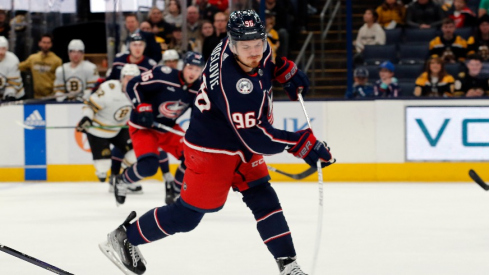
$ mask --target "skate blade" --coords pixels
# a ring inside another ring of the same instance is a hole
[[[129,275],[138,275],[125,267],[116,255],[112,248],[109,246],[107,241],[98,244],[99,248],[104,255],[121,270],[124,274]]]

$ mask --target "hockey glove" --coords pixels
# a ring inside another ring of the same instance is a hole
[[[151,128],[154,120],[152,110],[152,105],[147,103],[143,103],[139,105],[138,105],[136,109],[137,113],[136,114],[135,123],[139,125],[147,128]]]
[[[81,132],[86,132],[87,128],[91,126],[92,126],[92,121],[89,117],[85,116],[80,120],[76,128],[76,131]]]
[[[298,101],[298,93],[300,93],[304,96],[307,92],[309,88],[310,84],[308,78],[305,73],[298,69],[295,63],[283,57],[279,58],[277,55],[276,62],[276,66],[274,74],[275,74],[275,78],[279,83],[283,84],[284,89],[292,101]]]
[[[311,129],[307,129],[296,132],[302,134],[297,144],[293,147],[288,150],[288,152],[299,158],[302,158],[308,164],[312,167],[316,167],[319,159],[323,168],[332,164],[336,161],[332,156],[325,142],[321,141],[317,141],[316,137],[312,133]]]

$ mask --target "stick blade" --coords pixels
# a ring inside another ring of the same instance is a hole
[[[473,169],[469,170],[469,175],[472,179],[473,180],[482,188],[487,191],[489,190],[489,185],[486,184],[479,176]]]

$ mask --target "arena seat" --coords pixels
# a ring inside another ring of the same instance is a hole
[[[429,52],[429,46],[427,43],[422,45],[408,44],[401,44],[399,49],[400,63],[403,64],[424,64],[425,61],[428,56]]]
[[[396,45],[366,45],[364,49],[363,54],[364,60],[366,65],[377,65],[384,61],[389,60],[394,63],[397,61]]]
[[[449,64],[445,64],[445,69],[447,72],[447,73],[451,75],[455,78],[457,78],[459,73],[463,70],[463,66],[458,63],[447,63]]]
[[[468,39],[472,34],[473,33],[472,28],[459,28],[455,30],[455,35],[459,35],[460,36],[466,40],[468,40]]]
[[[438,31],[435,29],[420,29],[406,28],[404,32],[404,42],[407,43],[414,43],[416,44],[425,43],[427,44],[438,35]]]
[[[408,81],[410,82],[399,82],[400,92],[400,96],[407,97],[412,97],[414,92],[415,85],[414,81],[412,82]]]
[[[400,64],[396,66],[395,76],[399,79],[400,82],[412,82],[414,83],[417,78],[422,73],[424,69],[424,65],[422,64]]]
[[[385,29],[386,41],[386,45],[394,45],[400,43],[401,43],[402,31],[402,29],[400,28],[394,28],[396,29],[386,30]]]

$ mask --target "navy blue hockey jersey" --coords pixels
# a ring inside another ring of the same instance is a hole
[[[251,75],[241,69],[229,47],[229,41],[226,37],[216,47],[207,61],[202,78],[202,83],[193,108],[189,126],[185,136],[185,143],[190,147],[201,151],[234,155],[239,155],[245,163],[250,160],[253,154],[260,154],[267,155],[279,153],[290,147],[294,146],[300,138],[300,134],[276,129],[272,126],[273,121],[272,84],[275,66],[271,61],[270,45],[266,50],[260,63],[258,71]]]
[[[170,68],[166,66],[158,66],[144,73],[139,76],[135,77],[129,81],[126,88],[126,92],[132,103],[134,108],[143,103],[147,103],[152,105],[154,121],[171,127],[175,125],[177,119],[182,115],[194,104],[198,89],[201,84],[200,80],[196,80],[191,86],[186,85],[183,79],[182,72]],[[131,112],[129,124],[134,127],[143,128],[143,127],[134,123],[136,114],[136,111]],[[164,130],[158,129],[160,131],[165,132]]]
[[[130,54],[126,53],[116,57],[113,63],[111,70],[110,75],[106,77],[106,80],[112,80],[110,79],[120,80],[120,74],[122,69],[125,64],[132,64],[129,59]],[[138,67],[141,73],[145,72],[149,70],[150,70],[157,65],[156,61],[145,56],[144,57],[140,62],[136,63],[135,63]]]

